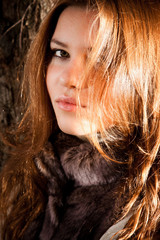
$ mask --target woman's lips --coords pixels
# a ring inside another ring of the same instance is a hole
[[[65,111],[71,112],[75,112],[78,106],[79,108],[79,105],[77,105],[76,100],[73,98],[65,96],[61,96],[63,97],[60,97],[56,99],[56,103],[57,103],[59,108]],[[84,107],[86,106],[81,106]]]

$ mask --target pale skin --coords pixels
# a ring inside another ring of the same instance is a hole
[[[85,112],[89,106],[87,106],[87,102],[88,90],[87,84],[83,85],[80,91],[80,98],[81,106],[78,105],[77,100],[75,95],[78,88],[79,88],[81,76],[86,63],[87,53],[92,48],[92,43],[90,40],[90,34],[91,26],[94,20],[95,12],[87,12],[86,8],[76,7],[69,7],[64,10],[60,16],[54,33],[53,34],[50,44],[50,47],[53,52],[52,59],[49,65],[47,70],[46,81],[47,87],[52,104],[57,120],[60,129],[64,132],[68,134],[79,136],[83,136],[89,134],[91,130],[89,121],[84,118],[80,118],[77,113],[80,111]]]
[[[89,89],[87,83],[84,83],[80,88],[82,76],[87,60],[89,54],[95,41],[98,28],[98,23],[96,20],[96,11],[87,11],[87,9],[80,7],[71,6],[66,8],[60,15],[56,28],[51,39],[50,46],[52,53],[52,58],[47,70],[46,81],[48,91],[55,114],[59,128],[66,133],[80,137],[84,137],[92,132],[97,132],[98,130],[95,125],[94,122],[85,117],[88,110],[89,112],[88,95]],[[106,99],[107,111],[111,117],[111,112],[108,106],[113,102],[113,97],[110,89]],[[105,124],[106,128],[112,125],[112,118],[105,116],[103,120]],[[79,89],[79,103],[77,99],[76,94]]]

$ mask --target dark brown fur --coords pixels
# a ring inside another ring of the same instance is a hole
[[[85,142],[75,137],[60,133],[58,136],[57,140],[52,139],[35,159],[36,164],[41,173],[47,178],[48,182],[47,188],[48,190],[48,201],[45,212],[34,222],[30,226],[25,234],[24,239],[34,239],[38,238],[45,240],[53,239],[55,240],[80,239],[87,240],[91,239],[95,240],[100,238],[109,227],[114,224],[120,212],[120,204],[117,205],[117,201],[119,194],[118,189],[122,184],[124,176],[124,170],[122,165],[114,163],[110,161],[106,161],[99,153],[89,142]]]

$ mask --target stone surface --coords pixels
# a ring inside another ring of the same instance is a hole
[[[23,1],[17,0],[1,0],[0,5],[0,133],[3,134],[5,129],[16,123],[21,117],[21,106],[18,105],[17,102],[19,103],[18,97],[20,96],[20,87],[23,70],[23,60],[31,41],[32,41],[39,27],[40,23],[50,9],[53,4],[54,4],[54,0],[27,0]],[[7,154],[8,148],[0,141],[0,166],[7,158]]]

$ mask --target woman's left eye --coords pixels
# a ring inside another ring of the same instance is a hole
[[[68,52],[64,50],[60,49],[52,49],[53,55],[53,57],[65,58],[69,58],[70,56]]]

